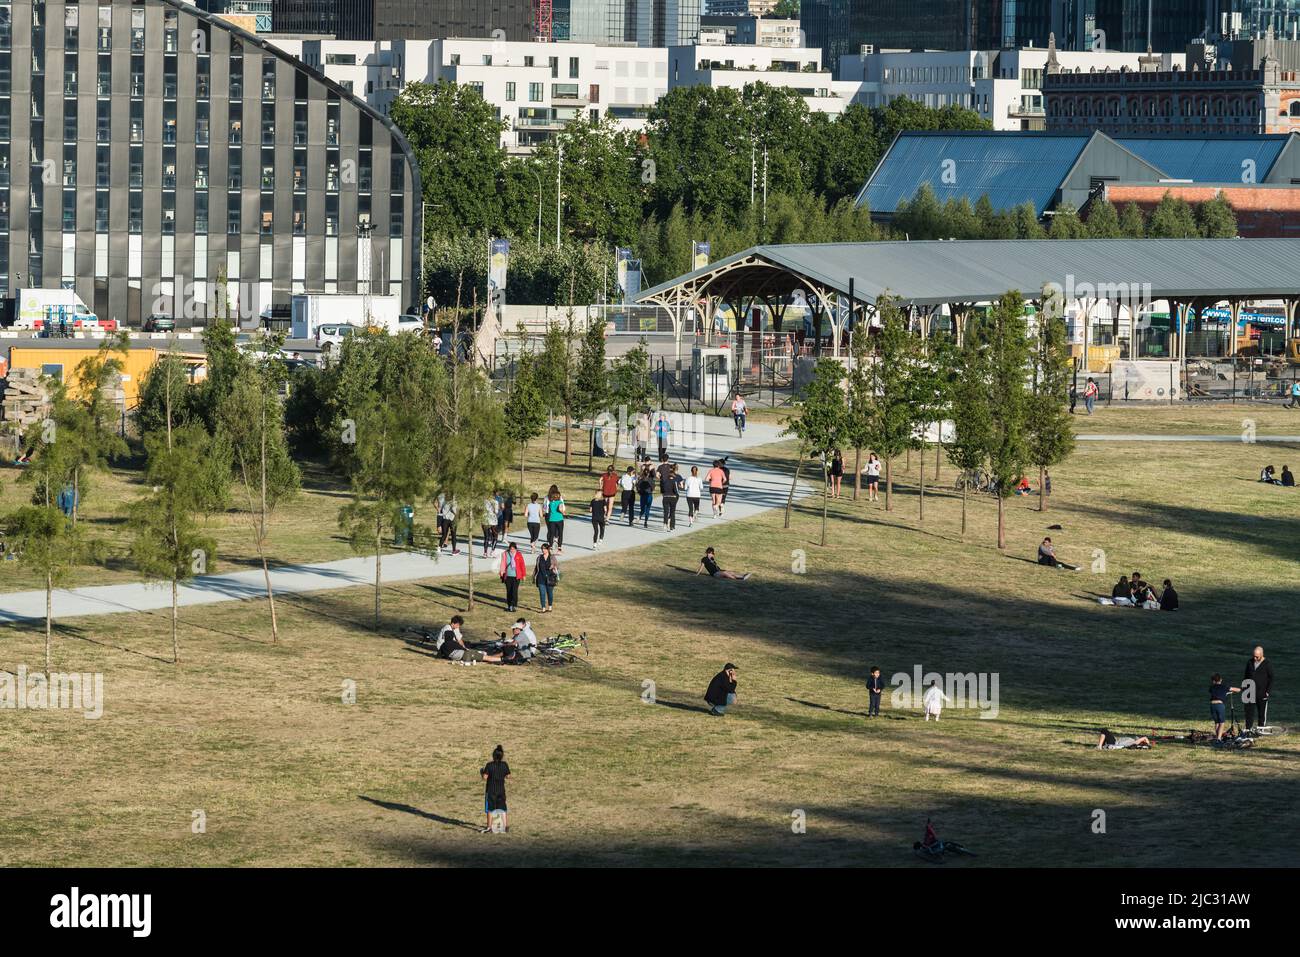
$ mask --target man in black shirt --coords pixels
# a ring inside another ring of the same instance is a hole
[[[696,575],[706,571],[711,577],[732,580],[747,580],[752,573],[737,573],[720,568],[716,560],[714,549],[709,547],[701,559]]]
[[[1179,609],[1179,600],[1177,592],[1172,585],[1171,580],[1165,578],[1159,601],[1161,610],[1170,611]]]
[[[597,549],[604,537],[607,519],[607,505],[610,500],[604,497],[600,488],[598,488],[596,495],[590,502],[592,530],[593,536],[593,549]]]
[[[501,663],[501,655],[490,655],[467,647],[460,633],[460,626],[464,623],[460,616],[454,616],[449,625],[445,626],[439,636],[440,642],[437,652],[437,657],[453,661],[472,664],[478,661],[485,661],[491,663]]]
[[[710,708],[709,714],[715,716],[725,716],[726,708],[735,702],[737,685],[736,674],[737,668],[735,664],[728,662],[719,673],[714,676],[709,685],[704,697]]]
[[[1253,727],[1267,725],[1267,706],[1273,678],[1271,663],[1265,658],[1262,646],[1256,646],[1246,665],[1242,688],[1242,697],[1245,713],[1245,726],[1248,731]]]

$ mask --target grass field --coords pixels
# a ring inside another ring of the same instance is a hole
[[[1263,461],[1300,467],[1300,449],[1236,443],[1085,443],[1053,474],[1055,494],[1046,515],[1024,498],[1008,503],[1009,551],[997,552],[993,501],[973,498],[964,541],[948,465],[919,525],[914,475],[899,467],[894,511],[847,500],[832,503],[829,545],[820,548],[820,496],[803,499],[787,532],[778,511],[633,550],[568,561],[545,631],[587,631],[592,637],[591,662],[566,669],[459,667],[432,659],[397,636],[403,623],[436,623],[464,606],[464,583],[410,582],[386,589],[387,628],[368,629],[369,591],[356,588],[282,600],[282,642],[272,646],[262,602],[183,609],[182,664],[171,666],[166,615],[119,615],[60,622],[54,644],[57,669],[105,673],[105,715],[94,722],[71,712],[1,711],[0,864],[33,865],[788,864],[922,866],[909,851],[927,818],[981,854],[965,865],[1201,865],[1210,846],[1219,865],[1295,865],[1298,854],[1283,842],[1228,842],[1221,823],[1246,815],[1281,835],[1296,831],[1300,732],[1239,754],[1165,743],[1148,752],[1096,752],[1096,732],[1208,729],[1205,687],[1213,670],[1238,683],[1251,646],[1262,641],[1278,675],[1270,719],[1294,726],[1300,497],[1253,481]],[[871,663],[894,672],[997,672],[1001,697],[996,721],[951,708],[937,726],[908,709],[868,723],[864,682]],[[1241,406],[1103,409],[1079,428],[1097,432],[1237,433],[1250,416],[1260,432],[1300,432],[1300,414]],[[316,511],[301,502],[276,531],[277,557],[324,558],[348,554],[332,533],[338,490],[323,489]],[[1099,607],[1092,599],[1132,569],[1176,582],[1185,607],[1173,614]],[[512,767],[510,835],[480,835],[482,787],[476,771],[500,742]],[[707,681],[727,658],[740,664],[739,704],[724,720],[700,712]],[[41,662],[39,626],[0,629],[0,668]],[[480,579],[488,598],[467,616],[469,637],[483,637],[508,622],[494,578]],[[716,546],[724,566],[755,571],[746,584],[688,576],[706,544]],[[1036,545],[1050,523],[1063,559],[1083,561],[1084,573],[1054,572],[1031,563]],[[789,469],[793,449],[777,444],[745,456]],[[342,703],[343,682],[356,681],[356,704]],[[206,833],[191,833],[193,811],[205,812]],[[793,812],[804,811],[807,833],[792,833]],[[1093,833],[1094,811],[1105,811],[1106,833]],[[657,703],[644,703],[645,681],[653,681]],[[1103,551],[1106,573],[1087,571]]]

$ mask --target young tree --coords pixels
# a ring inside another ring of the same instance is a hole
[[[987,463],[992,438],[987,349],[980,336],[981,327],[972,316],[967,324],[962,346],[954,360],[955,373],[952,380],[950,410],[954,431],[953,440],[948,447],[948,455],[953,464],[962,474],[961,534],[965,536],[967,525],[967,494],[970,475]]]
[[[147,463],[144,485],[151,490],[130,506],[130,523],[133,533],[130,551],[133,564],[146,577],[169,580],[171,587],[171,628],[173,663],[179,662],[178,627],[178,583],[209,570],[215,551],[214,541],[202,532],[196,520],[196,514],[210,510],[211,504],[204,496],[219,480],[215,478],[200,480],[201,475],[215,471],[213,457],[209,455],[212,439],[196,422],[162,433],[145,436]]]
[[[1018,291],[1005,293],[992,309],[987,327],[990,412],[989,470],[995,483],[998,502],[997,548],[1006,549],[1005,504],[1023,473],[1027,456],[1025,427],[1028,399],[1027,378],[1030,353],[1023,299]]]
[[[845,430],[846,416],[846,398],[843,386],[844,368],[840,363],[830,359],[821,359],[815,364],[812,379],[798,403],[798,415],[788,420],[785,432],[799,437],[801,450],[806,449],[820,458],[822,466],[823,494],[821,545],[826,546],[829,477],[827,465],[829,456],[839,445]]]
[[[279,387],[288,374],[280,358],[283,335],[263,335],[256,341],[256,352],[260,357],[245,361],[237,374],[231,390],[224,398],[218,411],[220,428],[228,443],[235,477],[242,487],[254,542],[262,565],[270,615],[273,641],[278,641],[278,624],[266,550],[270,516],[281,503],[294,495],[300,486],[300,471],[290,456]]]
[[[558,408],[564,415],[564,465],[572,465],[572,442],[571,429],[579,401],[575,363],[575,344],[578,338],[575,321],[571,309],[565,323],[553,322],[548,328],[543,341],[543,349],[539,356],[537,368],[540,385],[550,409]]]
[[[94,355],[81,360],[75,371],[78,399],[75,403],[62,396],[56,403],[55,420],[63,439],[72,443],[73,466],[70,477],[71,491],[71,517],[74,525],[78,520],[81,501],[86,489],[85,477],[91,470],[107,472],[112,459],[125,456],[129,451],[126,441],[117,430],[119,415],[116,393],[121,387],[122,372],[129,345],[128,334],[124,331],[105,338]]]
[[[885,508],[892,511],[892,464],[896,457],[914,446],[916,366],[919,341],[911,335],[906,318],[896,300],[883,294],[876,303],[881,326],[878,338],[870,421],[870,445],[885,462]]]
[[[519,446],[520,487],[525,485],[525,455],[529,441],[542,435],[547,425],[547,415],[545,402],[539,382],[537,359],[531,353],[520,353],[517,360],[516,373],[504,406],[504,426],[511,441]]]
[[[44,579],[46,598],[44,646],[46,674],[51,671],[52,641],[52,594],[55,587],[63,582],[72,566],[81,561],[86,549],[86,543],[80,532],[57,507],[49,505],[29,505],[20,507],[6,518],[6,545],[17,556],[20,563],[38,574]]]
[[[1031,356],[1032,386],[1026,408],[1026,441],[1028,461],[1039,468],[1039,512],[1047,509],[1046,470],[1062,461],[1073,451],[1075,439],[1068,410],[1068,391],[1072,370],[1067,331],[1059,297],[1045,297]]]
[[[603,322],[589,321],[583,336],[574,379],[575,391],[574,411],[577,416],[590,420],[591,430],[588,437],[588,472],[592,471],[595,441],[596,416],[605,411],[610,396],[609,381],[605,357],[605,328]]]

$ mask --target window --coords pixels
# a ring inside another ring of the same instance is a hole
[[[65,232],[75,232],[76,228],[76,194],[75,190],[64,190],[62,200],[62,230]]]
[[[237,235],[242,232],[241,225],[241,194],[237,193],[232,193],[228,195],[227,204],[227,233],[230,235]]]
[[[569,57],[569,78],[576,79],[579,75],[579,58],[575,57]]]
[[[97,147],[96,152],[96,186],[102,188],[106,188],[111,185],[110,178],[110,150],[106,147]]]
[[[516,85],[514,81],[509,81],[506,83],[505,96],[506,102],[514,102],[516,97]]]
[[[208,194],[204,192],[196,192],[194,196],[194,210],[195,232],[201,234],[207,234],[209,227],[209,219]]]
[[[210,105],[207,101],[196,103],[195,130],[195,144],[200,145],[207,145],[209,141],[210,129]]]
[[[231,117],[229,124],[228,142],[232,145],[238,145],[242,143],[242,119]]]
[[[143,53],[145,46],[145,11],[141,9],[133,9],[131,13],[131,37],[130,46],[133,53]]]
[[[261,197],[260,218],[260,231],[262,235],[271,235],[273,232],[273,213],[274,197],[271,195],[264,195]]]
[[[143,233],[143,192],[138,190],[134,190],[129,193],[128,214],[128,232],[135,234]]]
[[[63,364],[46,363],[41,365],[41,375],[52,379],[61,382],[63,377]]]
[[[529,84],[529,102],[542,102],[543,98],[543,84],[539,82],[533,82]]]
[[[356,65],[356,58],[355,54],[347,54],[327,53],[325,59],[327,65],[346,65],[351,66]]]
[[[262,108],[262,126],[261,141],[263,145],[274,145],[275,141],[275,108],[273,104],[264,104]]]
[[[109,194],[107,190],[98,190],[96,194],[95,228],[97,233],[107,233],[109,230]]]
[[[205,189],[208,187],[209,165],[208,150],[197,150],[195,157],[195,189]]]
[[[102,100],[97,103],[96,130],[96,141],[102,143],[110,142],[111,118],[111,105],[109,101]]]
[[[549,57],[549,63],[551,78],[558,78],[559,74],[559,57]]]

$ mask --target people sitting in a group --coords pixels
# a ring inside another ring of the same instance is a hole
[[[1115,750],[1135,748],[1151,748],[1151,742],[1147,736],[1117,736],[1109,730],[1103,729],[1099,734],[1098,750]]]
[[[442,629],[438,637],[437,657],[457,662],[472,663],[483,661],[491,663],[501,663],[501,655],[490,655],[478,650],[468,648],[460,631],[463,621],[462,616],[453,616],[449,624]]]
[[[1279,480],[1279,484],[1283,486],[1291,487],[1295,486],[1295,479],[1293,473],[1290,471],[1288,466],[1284,465]]]
[[[1177,593],[1169,579],[1164,579],[1163,586],[1159,600],[1160,610],[1169,611],[1177,610],[1179,606],[1179,599]]]
[[[1079,566],[1063,562],[1058,559],[1055,552],[1055,548],[1050,537],[1045,537],[1038,549],[1038,564],[1058,568],[1062,568],[1078,572]]]
[[[1121,575],[1117,583],[1113,586],[1110,599],[1102,598],[1098,599],[1100,603],[1126,607],[1139,607],[1151,610],[1176,610],[1179,606],[1179,595],[1168,578],[1163,581],[1163,587],[1158,593],[1151,583],[1147,582],[1137,570],[1129,576]]]
[[[1033,490],[1031,487],[1027,477],[1022,476],[1016,485],[1014,491],[1016,495],[1025,495],[1032,494]]]
[[[1275,476],[1275,470],[1273,465],[1266,465],[1260,472],[1259,482],[1269,484],[1282,484],[1279,479]]]
[[[1137,607],[1152,609],[1159,607],[1159,601],[1151,584],[1143,579],[1140,572],[1134,571],[1130,577],[1130,585],[1132,604]]]

